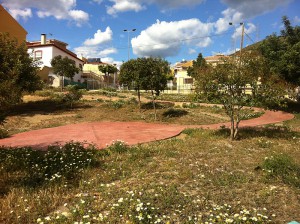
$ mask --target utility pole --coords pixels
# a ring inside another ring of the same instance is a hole
[[[242,30],[241,39],[240,54],[240,59],[242,57],[242,53],[244,38],[244,23],[240,23],[241,26],[242,24]]]

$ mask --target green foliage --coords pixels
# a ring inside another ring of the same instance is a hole
[[[17,41],[10,39],[7,34],[0,33],[0,96],[0,124],[4,121],[5,117],[11,106],[21,102],[21,97],[24,92],[33,92],[41,87],[41,82],[37,73],[37,69],[36,65],[33,60],[29,57],[25,43],[18,45]]]
[[[276,72],[283,78],[288,82],[299,87],[300,83],[300,27],[298,26],[292,27],[290,21],[285,15],[282,19],[284,26],[284,30],[282,30],[280,37],[274,34],[266,38],[259,46],[259,48],[263,55],[267,60],[272,70]]]
[[[62,77],[64,76],[69,78],[72,80],[75,74],[79,72],[80,70],[80,68],[76,67],[76,64],[74,60],[70,59],[66,56],[64,58],[60,55],[56,56],[51,60],[51,65],[53,69],[53,73],[54,73]],[[61,86],[63,89],[63,82]]]
[[[68,103],[72,109],[74,102],[75,102],[79,101],[82,97],[82,95],[83,95],[81,90],[80,90],[78,86],[74,85],[69,85],[67,86],[68,94],[67,92],[64,96],[63,94],[63,101]]]
[[[119,100],[115,101],[108,101],[108,104],[106,104],[110,107],[115,108],[113,109],[118,109],[122,108],[125,104],[126,102],[123,100]]]
[[[117,140],[113,141],[111,145],[110,145],[104,150],[106,150],[110,153],[108,154],[115,153],[119,154],[124,153],[128,151],[130,147],[125,142],[121,140]]]
[[[163,113],[163,116],[166,117],[170,118],[175,117],[181,117],[187,115],[188,113],[187,111],[182,109],[177,109],[171,108],[169,109]]]
[[[197,70],[197,74],[195,75],[196,83],[196,91],[206,100],[215,102],[216,100],[222,103],[226,113],[231,118],[231,131],[230,136],[232,140],[236,139],[238,134],[239,126],[240,121],[248,117],[242,113],[242,108],[245,106],[251,106],[259,104],[263,106],[267,103],[279,103],[283,98],[285,94],[285,88],[281,80],[270,72],[266,63],[262,57],[254,52],[244,52],[242,58],[227,58],[224,62],[217,65],[216,67],[208,66],[203,67]]]
[[[206,60],[203,57],[201,53],[199,53],[197,58],[196,61],[193,61],[193,66],[188,68],[187,72],[188,76],[190,76],[194,78],[197,76],[198,70],[203,68],[207,66]]]
[[[300,165],[295,163],[293,159],[289,155],[285,154],[276,154],[269,157],[266,157],[263,163],[263,168],[266,172],[266,176],[268,179],[272,179],[276,178],[280,179],[286,184],[287,184],[300,188]]]
[[[184,108],[190,108],[191,109],[199,107],[199,105],[192,102],[190,103],[183,103],[182,106]]]
[[[0,127],[0,139],[7,138],[9,135],[8,131],[4,128],[2,127]]]
[[[100,71],[106,75],[113,74],[117,72],[118,70],[115,66],[108,64],[106,65],[99,65],[98,67],[99,71]]]
[[[1,148],[0,153],[1,172],[22,172],[26,183],[33,185],[56,181],[67,180],[72,179],[77,177],[83,169],[95,164],[96,164],[96,149],[90,144],[87,148],[83,143],[75,142],[69,142],[62,146],[49,146],[46,152],[34,150],[30,148],[18,148],[14,149],[8,148]]]
[[[105,88],[102,89],[109,92],[117,92],[116,88],[109,87],[105,87]]]
[[[142,58],[132,59],[128,61],[121,66],[120,73],[120,83],[126,85],[130,88],[134,88],[138,94],[139,108],[141,108],[140,90],[150,90],[152,94],[153,100],[155,96],[159,96],[160,92],[165,89],[167,85],[167,81],[170,73],[169,63],[167,61],[160,58],[155,58],[149,57],[151,58]]]

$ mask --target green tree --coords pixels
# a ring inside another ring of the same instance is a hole
[[[134,88],[137,93],[138,97],[139,109],[141,109],[141,96],[140,92],[143,86],[143,74],[140,68],[139,64],[140,60],[136,59],[132,59],[122,64],[120,68],[120,75],[119,80],[120,84],[124,84],[128,86],[129,89]]]
[[[4,120],[10,107],[20,102],[22,98],[22,94],[25,92],[33,92],[36,90],[41,88],[42,84],[38,75],[37,74],[37,68],[33,60],[27,52],[27,48],[25,43],[18,45],[17,41],[10,38],[8,34],[0,33],[0,99],[0,122],[1,124]]]
[[[270,71],[264,58],[254,53],[244,52],[242,58],[230,58],[215,67],[210,66],[206,66],[198,70],[195,77],[196,81],[196,89],[199,94],[209,101],[215,102],[216,100],[222,104],[227,115],[229,116],[231,124],[230,129],[231,130],[230,135],[231,140],[237,139],[239,130],[239,125],[241,120],[245,119],[244,115],[242,112],[243,106],[251,106],[259,104],[262,105],[266,105],[266,103],[279,103],[283,98],[285,93],[282,81]]]
[[[149,57],[151,58],[143,58],[144,63],[142,63],[143,65],[144,77],[143,87],[145,90],[149,90],[151,91],[153,107],[154,109],[155,120],[157,119],[157,115],[155,103],[156,97],[159,96],[161,91],[162,91],[166,88],[169,75],[171,71],[170,70],[169,62],[163,59],[159,58],[155,58]]]
[[[83,94],[81,89],[76,85],[68,85],[67,87],[68,93],[64,94],[62,100],[70,105],[71,108],[73,108],[74,103],[80,100],[81,99]]]
[[[108,64],[106,65],[99,65],[98,67],[99,71],[100,71],[105,74],[105,77],[107,77],[107,84],[109,84],[109,75],[111,74],[115,74],[118,70],[115,66]]]
[[[170,71],[169,64],[166,60],[159,58],[155,58],[149,57],[151,58],[142,58],[132,59],[126,62],[121,66],[120,73],[120,83],[125,84],[135,89],[138,94],[139,108],[141,108],[140,92],[142,89],[151,91],[154,104],[154,110],[155,108],[155,96],[158,96],[162,90],[166,88],[168,78],[170,77]],[[156,118],[156,112],[155,115]]]
[[[204,67],[208,67],[207,66],[206,60],[203,57],[201,53],[199,53],[197,59],[193,61],[193,66],[188,68],[187,73],[187,75],[193,77],[193,78],[197,75],[197,71],[202,68]]]
[[[51,61],[51,65],[53,69],[53,73],[58,75],[61,76],[61,90],[63,90],[64,83],[63,82],[63,78],[64,76],[69,78],[72,80],[76,73],[80,72],[80,68],[76,67],[76,64],[74,60],[70,59],[66,56],[64,58],[60,55],[57,56],[55,56]]]
[[[285,15],[282,19],[284,26],[284,30],[281,31],[281,37],[274,34],[268,37],[260,43],[259,48],[262,54],[267,60],[272,70],[273,71],[279,74],[280,77],[284,79],[291,84],[295,86],[300,86],[300,27],[298,26],[292,27],[290,21]]]

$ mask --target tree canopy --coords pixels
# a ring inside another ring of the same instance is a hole
[[[6,34],[0,33],[0,96],[0,123],[4,120],[6,112],[11,106],[20,102],[24,92],[33,92],[36,90],[41,88],[41,82],[39,77],[37,74],[37,68],[33,60],[27,52],[27,48],[25,43],[18,45],[17,41],[12,39]]]
[[[226,113],[230,118],[231,124],[231,133],[230,135],[232,140],[236,139],[238,135],[240,121],[246,118],[241,109],[245,106],[251,106],[259,104],[263,105],[267,102],[278,102],[283,98],[285,88],[282,87],[282,83],[277,76],[272,73],[268,67],[263,57],[260,56],[253,52],[244,52],[242,58],[229,57],[221,63],[214,67],[207,65],[195,71],[196,86],[196,90],[200,96],[211,102],[217,102],[222,104]]]
[[[284,28],[281,32],[281,36],[274,34],[266,38],[259,46],[259,48],[262,54],[267,60],[271,68],[271,70],[279,74],[281,78],[285,79],[288,82],[296,86],[300,86],[300,27],[298,26],[293,27],[288,19],[285,15],[282,19],[283,25],[284,23]]]
[[[197,75],[197,71],[202,68],[207,67],[207,64],[205,59],[203,58],[202,53],[199,53],[197,59],[193,61],[193,66],[188,68],[187,73],[187,75],[193,77],[193,78]]]
[[[161,91],[166,88],[168,76],[170,73],[169,63],[165,60],[160,58],[155,58],[149,57],[151,58],[142,58],[132,59],[126,62],[121,66],[120,73],[120,83],[125,84],[132,88],[136,90],[138,94],[139,105],[140,107],[140,90],[147,90],[151,91],[153,97],[159,95]]]
[[[100,71],[106,75],[113,74],[117,72],[118,70],[115,66],[108,64],[106,65],[99,65],[98,67],[99,71]]]
[[[80,68],[76,67],[76,65],[75,61],[67,57],[68,56],[63,57],[60,55],[57,56],[55,56],[51,61],[51,65],[53,69],[53,73],[54,73],[62,77],[64,77],[64,76],[69,78],[72,80],[76,73],[80,72]],[[61,86],[63,89],[63,79],[62,82]]]

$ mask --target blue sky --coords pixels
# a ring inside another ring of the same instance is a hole
[[[165,58],[172,64],[183,59],[189,60],[196,59],[199,53],[208,56],[218,53],[229,54],[240,47],[241,26],[240,22],[244,22],[246,34],[244,46],[263,39],[274,32],[278,34],[282,28],[281,17],[284,15],[288,16],[293,25],[300,25],[300,0],[50,0],[0,0],[2,4],[19,22],[28,31],[27,41],[39,40],[41,32],[47,34],[48,38],[60,40],[69,44],[68,48],[76,53],[85,57],[101,57],[102,61],[119,64],[128,60],[128,34],[130,39],[130,58],[157,56]],[[125,28],[131,32],[123,32]],[[137,29],[133,33],[132,29]],[[229,26],[230,21],[233,25]]]

